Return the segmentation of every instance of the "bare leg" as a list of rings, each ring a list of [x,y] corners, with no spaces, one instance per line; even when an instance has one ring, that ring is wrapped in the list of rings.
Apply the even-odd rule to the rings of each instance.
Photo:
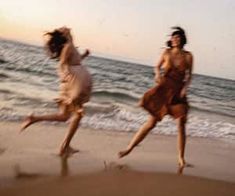
[[[178,162],[180,167],[184,167],[185,165],[185,161],[184,157],[185,151],[186,138],[185,127],[186,121],[186,117],[183,117],[178,119]]]
[[[82,110],[78,110],[73,116],[71,120],[71,122],[68,133],[65,138],[62,144],[60,149],[60,153],[58,153],[62,156],[66,153],[71,154],[76,153],[74,152],[78,152],[69,146],[72,139],[78,127],[80,121],[83,115],[83,111]]]
[[[154,128],[157,122],[157,119],[152,116],[150,116],[146,123],[140,128],[131,141],[126,149],[127,150],[120,151],[118,154],[119,158],[121,158],[127,155],[132,151],[134,147],[138,145],[146,136],[149,132],[150,131]]]
[[[63,106],[63,107],[59,113],[48,115],[37,116],[33,115],[32,114],[27,117],[26,118],[22,124],[21,127],[21,131],[20,129],[21,133],[23,131],[32,124],[40,121],[61,121],[63,122],[68,120],[70,116],[70,114],[69,114],[67,106]]]

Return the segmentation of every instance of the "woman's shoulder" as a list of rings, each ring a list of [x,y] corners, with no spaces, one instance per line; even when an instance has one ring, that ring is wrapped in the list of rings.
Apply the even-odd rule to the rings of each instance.
[[[73,44],[74,43],[67,42],[69,43],[64,44],[63,51],[62,49],[63,53],[64,54],[67,56],[71,55],[72,54],[76,51],[76,49]]]
[[[68,42],[66,43],[65,43],[63,48],[66,49],[70,49],[70,51],[73,47],[73,44],[69,42]]]
[[[191,52],[186,50],[184,50],[184,55],[186,59],[186,60],[191,62],[193,60],[193,56]]]
[[[191,52],[189,51],[184,51],[185,53],[185,58],[187,63],[191,68],[193,60],[193,56]]]
[[[165,57],[170,55],[170,53],[171,49],[169,48],[168,48],[164,49],[164,51],[162,52],[162,56]]]
[[[192,52],[191,52],[187,50],[183,50],[184,54],[187,56],[192,56]]]
[[[171,50],[171,48],[165,48],[163,52],[163,54],[169,54]]]

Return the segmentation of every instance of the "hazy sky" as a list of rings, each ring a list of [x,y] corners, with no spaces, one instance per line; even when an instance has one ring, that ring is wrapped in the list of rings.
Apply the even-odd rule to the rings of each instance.
[[[48,30],[65,25],[72,28],[76,44],[83,48],[89,48],[93,53],[109,57],[152,65],[156,63],[171,32],[170,26],[181,25],[186,31],[188,36],[188,44],[185,48],[193,52],[195,61],[194,66],[194,72],[197,73],[232,79],[235,80],[235,50],[233,46],[235,42],[235,0],[0,0],[0,36],[4,38],[12,39],[39,45],[43,44],[42,34]]]

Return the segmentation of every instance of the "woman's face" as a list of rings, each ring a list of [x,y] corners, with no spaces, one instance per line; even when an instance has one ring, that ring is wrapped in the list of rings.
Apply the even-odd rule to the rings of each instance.
[[[171,38],[171,43],[172,47],[180,47],[181,45],[181,39],[180,35],[173,35]]]

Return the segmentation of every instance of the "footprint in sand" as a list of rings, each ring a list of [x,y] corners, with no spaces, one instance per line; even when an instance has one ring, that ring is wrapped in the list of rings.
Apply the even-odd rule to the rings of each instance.
[[[109,163],[105,161],[103,162],[104,164],[104,168],[106,171],[109,170],[125,170],[129,169],[129,166],[125,164],[119,164],[115,162],[111,162]]]
[[[0,148],[0,154],[3,154],[4,153],[6,149]]]

